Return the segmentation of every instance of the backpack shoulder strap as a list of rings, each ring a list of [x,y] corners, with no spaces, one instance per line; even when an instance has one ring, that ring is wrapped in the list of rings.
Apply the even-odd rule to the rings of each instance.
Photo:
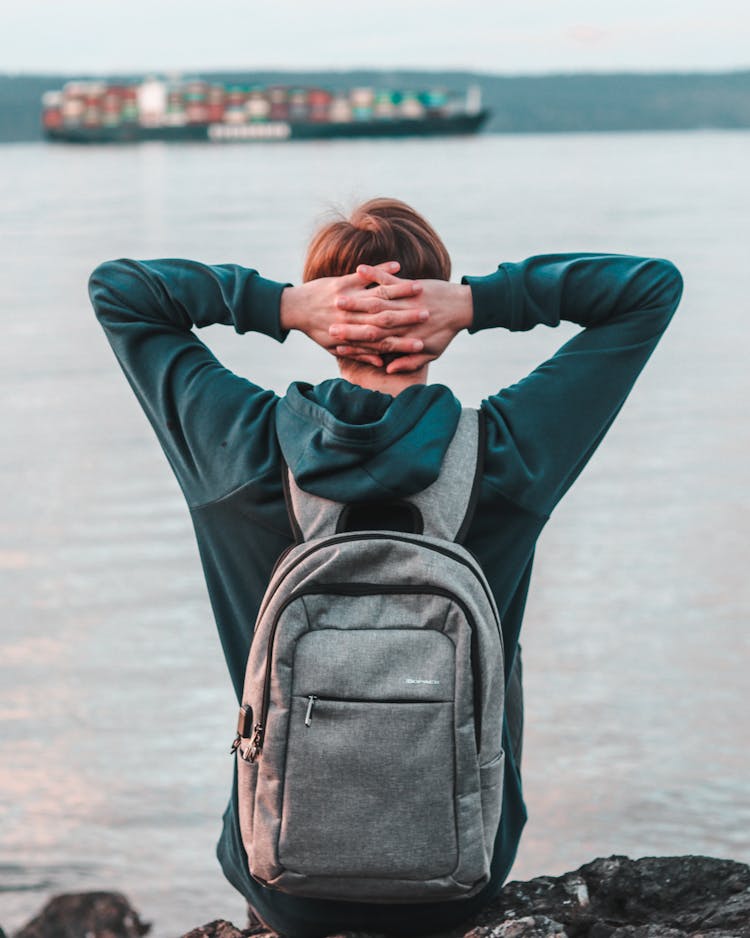
[[[409,497],[408,501],[415,505],[422,517],[424,526],[423,534],[461,543],[465,538],[475,510],[484,467],[484,454],[486,446],[483,413],[474,409],[464,408],[453,438],[446,452],[438,478],[424,490]]]
[[[465,538],[478,498],[483,468],[485,444],[483,414],[475,409],[463,408],[455,433],[445,453],[439,477],[427,488],[397,503],[410,508],[415,517],[414,532],[447,540],[460,542]],[[282,478],[287,509],[291,526],[297,543],[317,538],[331,536],[342,530],[342,521],[348,508],[346,503],[331,500],[302,490],[296,482],[286,463],[282,462]]]

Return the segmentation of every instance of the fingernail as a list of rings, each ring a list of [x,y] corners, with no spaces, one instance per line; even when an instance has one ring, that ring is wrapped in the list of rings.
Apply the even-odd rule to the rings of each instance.
[[[429,311],[425,310],[423,310],[419,312],[418,317],[420,321],[426,321],[429,317]]]
[[[329,326],[329,334],[333,337],[339,337],[341,334],[341,328],[335,325]]]
[[[418,351],[422,350],[424,343],[420,340],[414,340],[413,343],[413,350]]]
[[[391,270],[397,269],[401,266],[398,262],[390,262],[388,265],[389,269],[393,269]]]

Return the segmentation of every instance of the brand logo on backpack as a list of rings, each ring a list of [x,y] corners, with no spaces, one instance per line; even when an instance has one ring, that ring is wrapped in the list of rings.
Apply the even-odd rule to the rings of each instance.
[[[441,681],[430,679],[424,679],[406,678],[404,682],[408,684],[429,685],[439,685]]]

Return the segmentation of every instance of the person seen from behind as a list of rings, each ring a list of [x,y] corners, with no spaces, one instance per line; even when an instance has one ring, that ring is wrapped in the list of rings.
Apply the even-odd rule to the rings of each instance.
[[[511,387],[498,388],[487,374],[487,396],[480,406],[482,463],[475,508],[463,542],[482,569],[499,612],[505,656],[506,703],[501,741],[505,756],[501,817],[492,852],[489,882],[471,898],[406,904],[350,901],[291,895],[265,886],[250,875],[240,827],[236,775],[217,851],[225,875],[247,900],[258,921],[291,938],[316,938],[346,930],[364,930],[406,936],[442,931],[470,918],[497,896],[512,867],[526,817],[521,774],[523,714],[519,639],[537,539],[554,509],[598,447],[675,312],[683,289],[680,274],[669,260],[598,253],[540,254],[519,262],[504,262],[493,272],[452,282],[450,255],[432,227],[415,209],[395,199],[377,198],[321,228],[309,244],[301,285],[272,282],[251,269],[232,264],[210,265],[184,259],[105,262],[91,274],[90,294],[96,315],[175,472],[191,514],[212,607],[234,691],[239,703],[258,609],[277,560],[295,541],[285,502],[282,475],[286,466],[302,491],[339,502],[369,504],[407,499],[434,483],[459,422],[462,406],[448,386],[428,383],[429,368],[460,332],[523,331],[567,321],[582,327],[558,352]],[[282,397],[224,368],[193,330],[213,324],[232,326],[239,335],[262,333],[283,343],[291,329],[300,331],[334,357],[338,374],[316,385],[296,380]],[[351,831],[352,849],[365,854],[379,851],[364,829]]]

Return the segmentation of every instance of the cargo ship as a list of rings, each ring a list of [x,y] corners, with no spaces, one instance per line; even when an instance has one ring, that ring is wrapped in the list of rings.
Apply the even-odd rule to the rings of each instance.
[[[76,143],[128,143],[142,141],[181,141],[246,142],[309,139],[451,135],[477,133],[489,114],[482,107],[479,87],[469,88],[465,95],[453,95],[441,90],[413,91],[378,90],[371,87],[355,87],[345,91],[331,91],[319,88],[225,84],[204,80],[172,81],[150,78],[137,83],[119,84],[97,81],[69,82],[60,90],[46,92],[42,99],[42,122],[45,135],[49,140]]]

